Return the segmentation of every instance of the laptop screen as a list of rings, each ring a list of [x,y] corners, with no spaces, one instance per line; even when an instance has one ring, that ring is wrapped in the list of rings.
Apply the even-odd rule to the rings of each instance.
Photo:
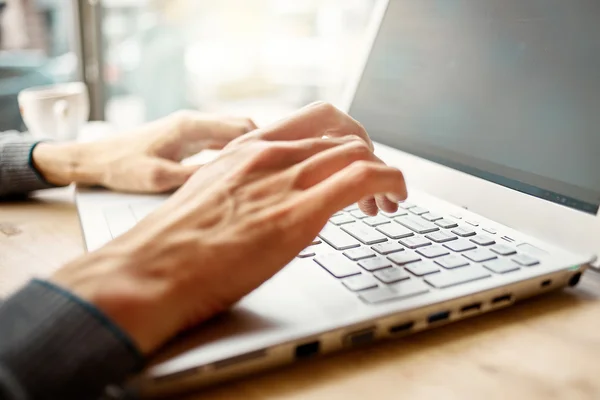
[[[531,195],[589,213],[597,213],[600,200],[600,1],[592,0],[391,0],[350,109],[350,114],[364,125],[374,140]]]

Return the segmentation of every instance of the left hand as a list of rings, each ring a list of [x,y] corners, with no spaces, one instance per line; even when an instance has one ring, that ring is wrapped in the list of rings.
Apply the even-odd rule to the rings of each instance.
[[[178,188],[200,167],[196,165],[182,165],[180,161],[205,149],[221,149],[232,140],[257,128],[251,119],[243,118],[228,118],[212,116],[193,111],[179,111],[165,118],[146,124],[131,132],[105,140],[89,143],[42,143],[35,147],[32,157],[33,163],[46,180],[57,185],[66,185],[72,182],[89,185],[100,185],[110,189],[131,192],[165,192]]]

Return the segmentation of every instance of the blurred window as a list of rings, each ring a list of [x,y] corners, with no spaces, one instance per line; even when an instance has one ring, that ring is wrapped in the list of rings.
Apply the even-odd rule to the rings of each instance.
[[[347,81],[348,73],[356,60],[359,45],[376,0],[110,0],[103,0],[102,8],[103,75],[106,119],[118,126],[129,126],[164,116],[179,108],[193,108],[205,111],[251,115],[260,121],[267,120],[318,99],[333,101],[338,100]]]
[[[71,1],[65,0],[0,0],[0,131],[24,129],[17,102],[17,96],[20,91],[28,87],[69,81],[77,78],[78,63],[73,44],[74,21]]]

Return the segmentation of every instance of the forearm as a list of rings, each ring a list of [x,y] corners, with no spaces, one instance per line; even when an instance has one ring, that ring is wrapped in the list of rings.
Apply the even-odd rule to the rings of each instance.
[[[143,362],[142,357],[129,337],[100,311],[90,304],[51,284],[41,281],[33,281],[0,306],[0,399],[90,399],[98,397],[107,385],[122,382],[129,375],[141,367]]]

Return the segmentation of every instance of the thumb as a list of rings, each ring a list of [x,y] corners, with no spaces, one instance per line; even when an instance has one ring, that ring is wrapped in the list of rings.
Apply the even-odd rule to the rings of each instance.
[[[153,168],[151,169],[150,184],[152,191],[161,192],[171,191],[178,188],[186,182],[202,165],[185,165],[172,161],[164,159],[155,159]]]

